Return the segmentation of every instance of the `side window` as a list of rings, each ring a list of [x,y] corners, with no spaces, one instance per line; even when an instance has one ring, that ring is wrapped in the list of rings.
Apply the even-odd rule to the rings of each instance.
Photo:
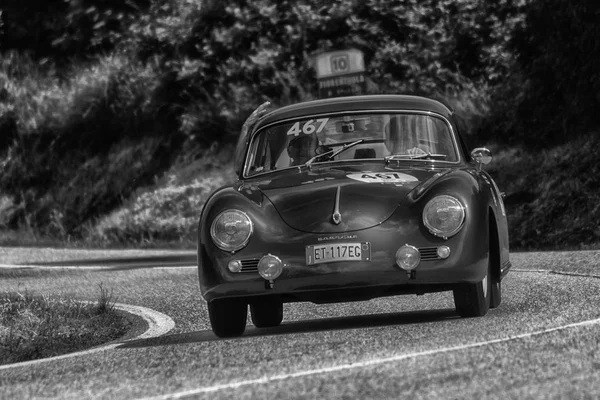
[[[262,135],[255,138],[253,142],[252,147],[250,153],[248,165],[249,165],[249,174],[251,175],[265,171],[264,170],[266,154],[266,149],[264,145],[265,140],[263,135]]]

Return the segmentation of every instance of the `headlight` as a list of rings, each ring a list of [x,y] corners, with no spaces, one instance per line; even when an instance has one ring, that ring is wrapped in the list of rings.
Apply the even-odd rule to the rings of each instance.
[[[219,214],[214,220],[211,227],[211,236],[216,246],[225,251],[234,252],[244,247],[248,242],[253,231],[253,226],[249,217],[243,211],[233,210],[227,210]]]
[[[423,212],[423,222],[432,234],[440,237],[447,238],[452,236],[459,232],[462,227],[465,217],[465,209],[458,199],[447,195],[440,195],[430,200],[425,206]]]

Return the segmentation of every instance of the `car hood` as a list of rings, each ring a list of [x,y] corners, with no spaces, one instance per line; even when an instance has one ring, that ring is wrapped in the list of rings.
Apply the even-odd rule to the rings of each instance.
[[[294,169],[271,174],[268,179],[253,182],[252,185],[259,189],[274,206],[286,224],[297,230],[314,233],[338,233],[366,229],[382,223],[391,216],[402,200],[421,183],[440,171],[439,169],[395,168],[387,168],[383,165],[367,165],[362,168],[338,166],[334,168],[315,167],[310,171],[304,167],[301,171]]]

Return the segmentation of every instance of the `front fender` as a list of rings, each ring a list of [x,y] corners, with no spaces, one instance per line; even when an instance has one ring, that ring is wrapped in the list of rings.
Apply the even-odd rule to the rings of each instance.
[[[470,169],[459,169],[446,172],[437,176],[434,182],[428,182],[427,187],[423,190],[416,189],[406,200],[409,204],[414,204],[414,211],[421,214],[428,201],[439,195],[448,195],[458,199],[465,208],[465,219],[462,229],[448,241],[459,245],[458,251],[472,254],[477,258],[488,257],[489,251],[489,208],[494,206],[489,186],[483,179]],[[424,235],[433,236],[424,225],[421,220],[421,228]],[[440,243],[444,242],[444,238],[439,238]]]
[[[291,237],[291,229],[282,221],[273,204],[256,189],[243,184],[234,184],[233,186],[224,188],[218,191],[206,202],[200,219],[198,231],[198,268],[201,291],[203,293],[208,285],[212,282],[225,279],[228,272],[220,268],[215,268],[216,264],[238,252],[251,252],[267,240],[284,243]],[[220,213],[229,209],[236,209],[241,210],[248,215],[254,225],[253,233],[245,247],[235,252],[227,252],[220,249],[215,245],[211,237],[210,230],[212,222]]]

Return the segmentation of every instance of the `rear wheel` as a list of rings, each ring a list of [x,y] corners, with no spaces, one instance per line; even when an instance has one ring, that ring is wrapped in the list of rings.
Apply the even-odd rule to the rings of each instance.
[[[280,325],[283,319],[283,302],[276,300],[272,301],[262,301],[251,304],[250,307],[251,319],[254,325],[259,328],[274,327]]]
[[[493,279],[491,284],[490,303],[490,308],[497,308],[501,303],[502,298],[501,297],[501,283],[498,279]]]
[[[218,299],[208,303],[209,316],[212,329],[216,336],[221,337],[232,337],[242,335],[245,330],[247,315],[247,306],[246,302],[236,299]]]
[[[492,286],[491,264],[488,260],[488,266],[485,277],[480,282],[473,284],[464,284],[460,285],[453,290],[454,301],[457,313],[462,317],[475,317],[484,316],[488,311],[490,307],[490,302]]]

